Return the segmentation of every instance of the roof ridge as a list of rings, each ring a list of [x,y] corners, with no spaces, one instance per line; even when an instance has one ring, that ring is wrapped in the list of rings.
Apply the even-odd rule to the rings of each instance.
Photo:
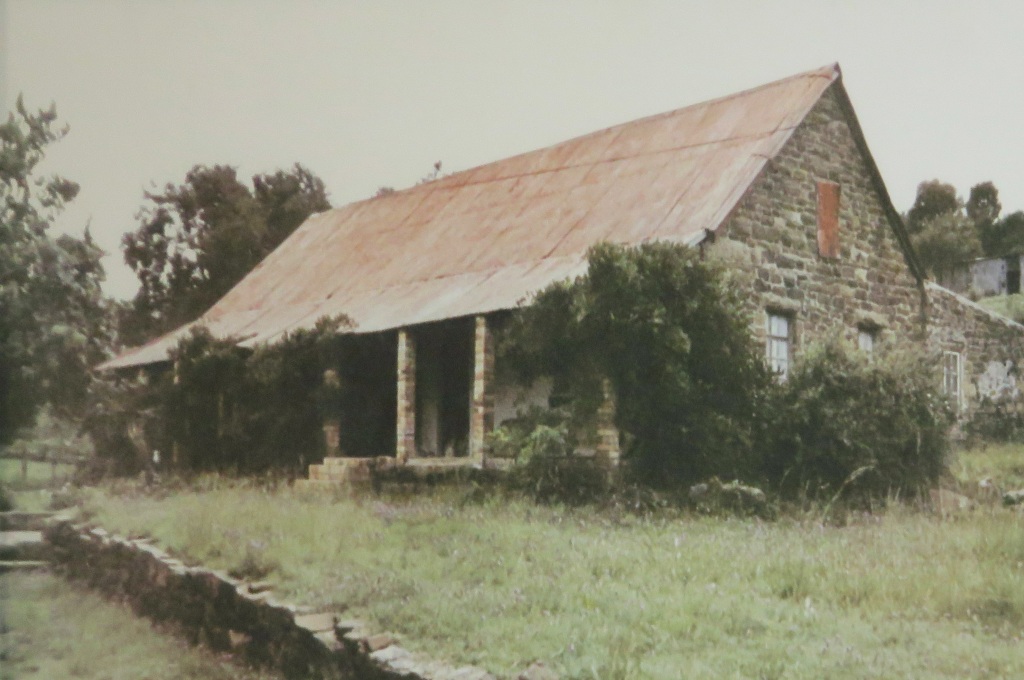
[[[397,193],[412,193],[443,188],[446,182],[453,184],[453,188],[460,186],[466,186],[526,175],[510,175],[474,182],[468,181],[456,184],[450,180],[487,167],[521,158],[540,152],[632,126],[679,114],[685,111],[728,101],[804,78],[822,77],[835,81],[841,77],[841,70],[837,61],[825,66],[802,72],[735,92],[690,104],[684,106],[605,127],[506,157],[454,172],[430,181],[416,184],[382,196],[373,196],[356,203],[390,197]],[[693,148],[737,139],[752,138],[773,133],[775,131],[767,131],[758,135],[731,137],[707,141],[701,144],[683,145],[670,149]],[[625,158],[636,157],[641,154],[637,154]],[[565,168],[574,167],[566,164]]]

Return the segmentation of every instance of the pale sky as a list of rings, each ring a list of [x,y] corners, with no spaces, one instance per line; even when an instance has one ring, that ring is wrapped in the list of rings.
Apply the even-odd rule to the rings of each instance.
[[[909,208],[919,181],[936,178],[953,183],[964,196],[977,181],[994,180],[1006,212],[1024,209],[1024,1],[740,0],[706,2],[631,0],[576,2],[455,0],[354,2],[186,0],[0,0],[0,107],[9,111],[20,92],[31,109],[55,103],[71,134],[50,152],[46,168],[79,182],[83,190],[57,226],[80,235],[86,223],[107,252],[108,293],[130,298],[137,283],[120,258],[120,234],[133,229],[145,188],[180,182],[194,164],[236,165],[243,179],[301,162],[325,180],[334,206],[369,197],[383,184],[400,188],[415,183],[440,159],[446,172],[464,169],[634,119],[685,106],[838,61],[865,135],[898,210]]]

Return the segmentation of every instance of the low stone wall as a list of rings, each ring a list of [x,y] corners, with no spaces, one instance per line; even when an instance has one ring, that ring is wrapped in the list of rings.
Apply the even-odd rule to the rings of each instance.
[[[147,540],[119,537],[103,530],[60,520],[52,522],[46,529],[55,569],[72,579],[82,581],[116,599],[128,602],[138,614],[177,628],[193,643],[201,643],[219,651],[230,651],[250,663],[274,667],[290,678],[392,680],[482,680],[494,678],[488,672],[472,667],[457,668],[435,661],[425,660],[396,645],[394,636],[386,633],[371,634],[360,621],[343,621],[330,612],[311,612],[276,600],[267,584],[242,582],[218,571],[183,564]]]

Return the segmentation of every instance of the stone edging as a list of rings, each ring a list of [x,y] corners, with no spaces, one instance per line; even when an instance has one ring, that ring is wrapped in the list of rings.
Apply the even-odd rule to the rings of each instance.
[[[440,662],[424,659],[395,644],[395,637],[387,633],[372,635],[360,621],[343,621],[330,612],[312,612],[276,600],[266,584],[243,582],[219,571],[185,565],[145,539],[129,539],[57,517],[45,528],[55,568],[70,578],[81,580],[110,596],[128,602],[136,612],[155,621],[169,623],[180,630],[192,643],[203,643],[218,651],[231,651],[247,661],[276,668],[291,678],[393,680],[494,680],[494,676],[481,669],[468,666],[456,668]]]

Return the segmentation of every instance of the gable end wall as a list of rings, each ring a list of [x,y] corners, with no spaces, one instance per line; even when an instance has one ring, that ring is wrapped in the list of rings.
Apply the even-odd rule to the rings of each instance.
[[[707,252],[740,273],[738,285],[747,286],[752,329],[758,338],[764,338],[766,309],[788,312],[794,320],[796,349],[836,331],[854,340],[859,325],[874,326],[882,339],[900,342],[918,342],[923,336],[922,289],[910,270],[874,186],[868,164],[860,152],[833,86],[827,91],[795,131],[783,149],[768,165],[719,231]],[[835,259],[819,256],[817,181],[833,181],[841,186],[839,221],[839,257]]]

